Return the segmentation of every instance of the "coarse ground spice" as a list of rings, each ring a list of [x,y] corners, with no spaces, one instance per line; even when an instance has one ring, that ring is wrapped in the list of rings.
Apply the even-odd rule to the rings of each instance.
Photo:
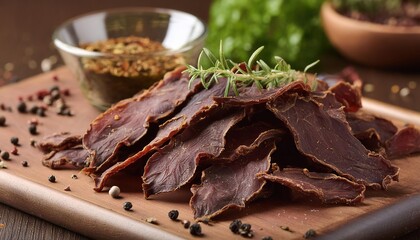
[[[189,227],[189,231],[191,235],[196,236],[200,236],[202,235],[202,231],[201,226],[199,223],[195,223],[193,224]]]
[[[1,153],[1,158],[4,160],[9,160],[10,159],[10,155],[9,152],[5,151],[4,151],[2,152]]]
[[[48,178],[49,181],[53,183],[57,182],[56,181],[56,177],[54,175],[50,175]]]
[[[6,124],[6,118],[4,116],[0,116],[0,126],[5,126]]]
[[[124,210],[129,211],[131,210],[133,206],[131,202],[124,202],[123,207]]]
[[[310,229],[306,232],[305,233],[303,237],[306,239],[313,238],[317,236],[317,234],[315,230],[311,229]]]
[[[172,210],[168,212],[168,217],[172,220],[177,220],[179,215],[179,211],[177,210]]]

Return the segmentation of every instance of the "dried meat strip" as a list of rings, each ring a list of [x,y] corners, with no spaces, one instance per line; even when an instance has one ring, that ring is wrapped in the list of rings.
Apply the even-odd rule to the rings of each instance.
[[[59,151],[64,149],[68,149],[75,146],[83,144],[82,143],[82,136],[78,135],[72,135],[71,133],[67,132],[62,132],[60,133],[55,133],[51,135],[47,136],[41,141],[37,144],[37,148],[43,152],[48,153],[52,151]]]
[[[412,125],[408,125],[403,128],[397,132],[394,136],[387,141],[385,146],[387,157],[391,159],[407,156],[411,154],[418,153],[420,152],[420,130],[416,128]]]
[[[90,128],[84,136],[83,141],[84,146],[90,152],[91,158],[90,166],[94,172],[102,172],[114,164],[119,160],[117,157],[120,147],[133,145],[146,135],[151,123],[158,123],[158,121],[168,116],[191,95],[201,88],[198,84],[193,87],[188,91],[188,77],[182,75],[182,67],[165,75],[164,79],[156,84],[150,89],[145,91],[138,96],[122,101],[110,108],[105,112],[98,116],[91,124]]]
[[[381,155],[371,152],[364,147],[359,140],[352,135],[348,123],[343,121],[339,118],[332,117],[323,109],[322,105],[310,98],[299,97],[296,93],[292,95],[285,95],[272,102],[267,102],[267,108],[275,114],[289,129],[293,136],[298,150],[314,162],[327,167],[334,171],[339,175],[374,188],[386,188],[389,183],[393,180],[398,180],[399,169],[393,165]]]
[[[215,111],[220,107],[212,98],[212,96],[223,96],[225,87],[226,79],[220,79],[218,84],[213,86],[206,91],[202,91],[192,96],[183,108],[175,115],[164,123],[159,126],[158,134],[140,151],[129,157],[123,161],[117,163],[105,171],[99,176],[95,178],[95,191],[101,191],[112,176],[134,164],[148,154],[154,149],[161,146],[177,134],[192,124],[193,124],[206,118],[211,112]]]
[[[243,110],[239,110],[216,120],[209,118],[189,127],[170,141],[168,145],[159,150],[153,155],[149,159],[144,169],[143,180],[143,190],[146,198],[152,195],[161,193],[174,191],[191,181],[197,169],[198,163],[201,158],[210,158],[217,157],[223,151],[225,143],[225,136],[229,129],[240,121],[245,117]]]
[[[307,169],[293,168],[285,168],[281,170],[277,169],[271,173],[262,173],[257,176],[268,181],[277,183],[287,187],[295,191],[313,196],[319,199],[324,203],[329,204],[351,204],[360,203],[364,198],[365,186],[351,181],[347,179],[331,173],[325,173],[311,172]]]
[[[276,138],[280,137],[283,132],[275,130],[270,130],[262,133],[254,142],[251,146],[241,146],[240,155],[236,156],[237,158],[225,164],[215,164],[203,171],[200,185],[194,185],[190,188],[193,195],[189,201],[194,213],[194,218],[199,219],[204,219],[211,218],[222,213],[228,209],[233,208],[241,209],[245,207],[245,204],[259,196],[266,182],[256,177],[258,173],[270,171],[271,157],[276,148],[275,144]]]
[[[53,169],[74,169],[79,170],[85,167],[87,162],[87,159],[89,155],[87,151],[80,145],[79,146],[67,149],[57,151],[53,151],[46,155],[42,161],[43,165],[49,167]]]

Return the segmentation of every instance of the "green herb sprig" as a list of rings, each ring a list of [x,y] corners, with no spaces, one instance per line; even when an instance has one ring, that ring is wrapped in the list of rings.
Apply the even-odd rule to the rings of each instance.
[[[189,87],[196,79],[200,79],[203,86],[207,89],[213,84],[218,82],[218,78],[226,78],[227,80],[224,95],[227,96],[231,90],[238,96],[238,88],[241,86],[249,86],[254,84],[261,89],[266,89],[279,87],[288,84],[301,78],[302,76],[300,72],[293,69],[291,67],[284,59],[278,56],[275,56],[276,65],[272,68],[263,60],[255,60],[265,47],[260,47],[252,53],[247,62],[237,63],[229,59],[225,58],[223,50],[223,45],[221,41],[220,46],[218,59],[208,48],[203,48],[198,58],[197,67],[188,64],[185,72],[189,72],[190,78]],[[306,84],[308,81],[306,74],[308,70],[319,62],[319,59],[305,67],[303,74],[303,80]],[[316,89],[316,81],[312,81],[312,89]],[[210,64],[210,66],[206,68],[206,64]],[[208,59],[206,63],[204,56]]]

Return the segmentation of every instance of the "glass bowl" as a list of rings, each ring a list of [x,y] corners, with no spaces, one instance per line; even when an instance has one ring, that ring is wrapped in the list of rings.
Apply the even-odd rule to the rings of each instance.
[[[57,28],[53,34],[53,41],[65,63],[73,72],[77,78],[82,91],[92,105],[101,110],[105,110],[113,104],[121,100],[132,96],[161,79],[165,73],[181,65],[188,64],[195,64],[207,34],[207,29],[203,21],[190,14],[176,10],[156,8],[124,8],[95,12],[76,17],[67,21]]]

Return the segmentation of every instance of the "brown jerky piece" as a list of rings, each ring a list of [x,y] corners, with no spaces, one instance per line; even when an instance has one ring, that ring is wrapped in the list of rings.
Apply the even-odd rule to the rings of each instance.
[[[82,143],[82,137],[79,135],[72,135],[68,132],[62,132],[60,133],[56,133],[49,136],[46,136],[42,141],[37,144],[38,149],[45,153],[48,153],[52,151],[59,151],[64,149],[68,149],[75,146],[83,144]]]
[[[411,154],[418,153],[420,152],[420,130],[416,128],[412,125],[408,125],[400,130],[391,138],[387,141],[385,146],[387,157],[391,159],[407,156]]]
[[[257,197],[262,191],[265,181],[257,178],[256,175],[259,173],[266,172],[270,169],[271,159],[271,155],[275,150],[275,139],[280,137],[278,130],[271,130],[261,134],[259,138],[250,146],[241,146],[238,152],[242,153],[237,158],[225,164],[216,164],[203,171],[200,185],[193,185],[190,191],[194,194],[190,200],[190,204],[194,213],[194,218],[199,219],[204,219],[211,218],[222,213],[228,209],[233,208],[244,208],[246,203]]]
[[[124,146],[131,146],[145,136],[151,123],[158,123],[158,121],[168,116],[192,94],[200,88],[198,84],[194,86],[188,91],[188,77],[181,74],[183,69],[179,68],[165,75],[164,79],[153,86],[138,96],[124,100],[113,106],[99,116],[91,123],[91,127],[83,137],[83,143],[85,148],[89,150],[91,157],[90,167],[95,172],[101,172],[112,166],[116,162],[120,160],[117,157],[120,149]]]
[[[225,136],[229,129],[244,118],[244,111],[236,111],[226,116],[215,120],[209,118],[189,127],[170,141],[168,145],[159,150],[153,155],[149,159],[144,169],[143,182],[143,191],[146,198],[152,195],[167,192],[175,191],[190,181],[194,176],[199,160],[204,157],[209,158],[217,157],[224,148],[225,142]]]
[[[75,169],[80,170],[86,166],[86,161],[89,155],[87,151],[80,145],[80,146],[62,150],[57,151],[53,151],[46,155],[42,162],[44,166],[49,167],[53,169]]]
[[[359,140],[352,135],[348,123],[341,120],[342,119],[330,116],[328,112],[323,109],[323,105],[309,98],[303,98],[294,93],[293,95],[285,95],[272,102],[267,103],[267,108],[271,111],[282,121],[286,124],[293,136],[298,150],[304,155],[314,162],[329,168],[341,176],[362,183],[367,186],[375,188],[386,188],[389,183],[393,180],[398,180],[398,175],[399,169],[391,164],[391,163],[380,155],[371,152],[366,149]]]
[[[219,105],[212,99],[212,96],[222,96],[225,88],[226,79],[220,79],[218,84],[215,85],[209,89],[198,93],[191,97],[187,104],[174,116],[161,125],[160,126],[157,134],[154,139],[149,142],[143,149],[121,162],[116,163],[116,164],[108,169],[95,179],[96,186],[95,190],[100,192],[107,182],[112,176],[140,160],[155,148],[159,147],[181,131],[188,127],[188,126],[204,119],[212,112],[218,109]]]
[[[291,189],[298,192],[316,197],[324,203],[331,204],[349,204],[360,203],[364,198],[365,186],[351,181],[347,179],[331,173],[324,173],[310,172],[306,169],[292,168],[286,168],[281,170],[277,169],[271,174],[269,173],[262,173],[257,176],[265,180],[278,183]]]

